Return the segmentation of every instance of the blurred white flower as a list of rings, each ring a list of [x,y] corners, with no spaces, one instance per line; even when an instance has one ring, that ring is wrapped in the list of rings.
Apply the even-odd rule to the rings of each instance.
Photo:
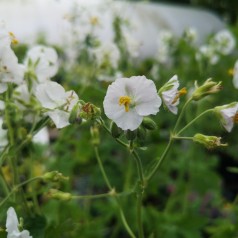
[[[118,63],[120,59],[120,52],[118,48],[115,43],[110,42],[106,42],[108,43],[104,43],[95,49],[92,50],[92,54],[95,56],[98,66],[101,67],[109,66],[115,69],[118,67]]]
[[[16,44],[18,43],[18,41],[13,33],[8,31],[6,27],[6,25],[4,21],[1,21],[0,24],[0,48],[3,47],[10,47],[11,43]]]
[[[214,108],[214,110],[220,119],[222,124],[225,129],[229,132],[231,131],[234,125],[234,123],[237,123],[238,121],[238,103],[236,102],[233,103],[221,106],[218,106]]]
[[[196,59],[199,61],[203,60],[207,60],[210,64],[215,65],[219,60],[219,56],[218,56],[214,47],[210,45],[202,45],[198,50],[198,52],[196,54]]]
[[[238,89],[238,59],[235,63],[234,67],[232,71],[233,77],[233,84],[236,89]]]
[[[189,27],[191,28],[187,28],[184,32],[184,37],[183,35],[184,40],[190,44],[194,44],[196,42],[197,38],[197,30],[195,28]]]
[[[7,135],[7,131],[6,129],[2,129],[3,120],[0,116],[0,151],[2,151],[2,150],[8,143]],[[1,100],[1,104],[3,103]]]
[[[134,38],[133,37],[129,32],[124,31],[123,34],[126,44],[126,45],[128,52],[132,58],[137,58],[139,55],[140,51],[141,43]]]
[[[37,78],[39,83],[43,83],[44,81],[48,80],[56,74],[58,70],[59,65],[57,52],[56,52],[54,48],[44,46],[40,45],[37,45],[32,48],[28,51],[25,59],[24,62],[25,65],[28,66],[30,71],[33,70]]]
[[[19,64],[18,65],[18,60],[15,54],[11,48],[6,46],[7,47],[0,47],[0,93],[2,93],[6,91],[7,89],[7,83],[12,83],[19,84],[23,82],[24,74],[25,69],[23,65]]]
[[[36,87],[35,94],[36,98],[38,99],[44,109],[49,109],[45,114],[49,116],[53,121],[55,124],[57,128],[62,128],[70,124],[69,122],[69,118],[70,114],[71,111],[78,101],[78,97],[76,93],[72,90],[66,92],[64,88],[59,84],[55,82],[50,81],[46,81],[45,83],[40,84]]]
[[[120,78],[124,76],[123,75],[122,72],[118,71],[116,71],[113,75],[109,75],[103,74],[98,75],[97,79],[100,81],[111,82],[115,81],[116,78]]]
[[[177,75],[175,75],[159,90],[159,94],[161,95],[163,102],[165,105],[172,113],[177,114],[178,109],[177,107],[179,103],[180,96],[186,94],[186,89],[184,88],[179,91],[178,92],[179,83]]]
[[[160,63],[167,63],[170,59],[171,49],[173,38],[174,37],[172,33],[168,31],[163,31],[159,34],[157,43],[158,47],[157,53],[158,57],[157,58]]]
[[[144,76],[135,76],[128,78],[119,78],[109,86],[103,103],[106,116],[117,124],[117,126],[124,130],[129,130],[133,131],[139,127],[142,121],[144,116],[147,116],[151,114],[155,115],[159,110],[161,104],[161,100],[157,93],[156,87],[153,81],[148,79]]]
[[[18,219],[15,211],[14,208],[10,207],[7,212],[6,230],[8,234],[7,237],[8,238],[32,238],[32,236],[30,236],[30,234],[28,230],[19,231],[18,225],[19,225]]]
[[[231,32],[225,29],[220,31],[214,36],[214,46],[217,51],[218,52],[224,55],[228,55],[229,54],[234,50],[236,43],[235,39]]]

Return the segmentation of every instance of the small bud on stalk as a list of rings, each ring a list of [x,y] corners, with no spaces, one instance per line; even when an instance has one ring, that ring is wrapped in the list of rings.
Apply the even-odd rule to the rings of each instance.
[[[222,89],[221,82],[217,82],[219,83],[212,81],[212,79],[210,78],[208,79],[207,79],[203,85],[199,86],[198,87],[197,82],[195,82],[195,86],[196,88],[192,95],[192,99],[196,101],[197,101],[208,95],[213,94],[218,92]]]

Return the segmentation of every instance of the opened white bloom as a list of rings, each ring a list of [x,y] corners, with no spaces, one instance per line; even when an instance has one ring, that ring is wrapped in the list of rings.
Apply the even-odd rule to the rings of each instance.
[[[157,114],[158,111],[161,104],[161,100],[157,93],[156,87],[153,81],[148,79],[144,76],[134,76],[129,78],[119,78],[109,86],[103,103],[106,116],[115,122],[117,126],[124,130],[129,130],[133,131],[139,127],[142,121],[144,116],[153,115]]]
[[[218,32],[214,37],[214,46],[218,52],[224,55],[227,55],[231,53],[234,49],[236,44],[235,39],[231,32],[225,29]]]
[[[221,106],[218,106],[214,108],[214,110],[217,114],[220,119],[222,124],[225,129],[229,132],[231,131],[234,125],[234,123],[238,123],[238,103],[236,102],[233,103]]]
[[[184,88],[179,91],[178,92],[179,83],[177,75],[175,75],[159,90],[159,94],[160,94],[165,105],[172,113],[177,114],[178,109],[177,107],[179,103],[180,96],[186,94],[186,89]]]
[[[233,84],[236,89],[238,89],[238,59],[235,63],[234,67],[232,71],[233,79]]]
[[[23,82],[24,72],[25,70],[23,65],[19,64],[18,65],[18,60],[15,54],[12,50],[11,48],[6,46],[7,47],[0,47],[0,93],[5,92],[7,89],[7,83],[12,83],[19,84]]]
[[[106,42],[108,43],[104,43],[92,51],[92,52],[96,59],[98,66],[101,67],[109,66],[113,68],[117,68],[118,67],[118,63],[120,59],[120,52],[118,48],[115,44],[111,42]]]
[[[59,65],[57,52],[56,52],[54,48],[44,46],[40,45],[37,45],[28,51],[24,62],[29,68],[30,72],[32,69],[40,83],[45,82],[43,81],[48,80],[56,74],[58,70]]]
[[[5,22],[1,21],[0,24],[0,48],[3,47],[10,47],[11,43],[13,44],[17,44],[18,42],[18,41],[13,33],[8,31],[6,27]]]
[[[211,45],[205,45],[201,46],[196,54],[196,59],[199,61],[203,60],[207,60],[210,64],[214,65],[219,61],[219,57],[216,52],[216,49]]]
[[[8,234],[7,237],[8,238],[33,238],[30,235],[29,231],[27,230],[20,231],[18,225],[19,227],[19,224],[17,216],[15,211],[14,208],[10,207],[7,212],[6,230]]]
[[[71,90],[66,92],[64,88],[59,84],[55,82],[49,81],[46,82],[41,84],[39,84],[36,88],[35,93],[36,97],[45,109],[49,109],[45,114],[47,115],[52,119],[55,124],[57,128],[62,128],[70,124],[69,121],[70,112],[78,101],[78,97],[76,93],[75,92]]]

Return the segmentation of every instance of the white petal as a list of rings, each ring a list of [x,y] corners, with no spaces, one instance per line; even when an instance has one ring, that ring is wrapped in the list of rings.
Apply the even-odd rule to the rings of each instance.
[[[124,130],[130,130],[132,131],[138,128],[142,122],[143,118],[143,116],[138,115],[136,111],[133,109],[128,112],[125,112],[116,118],[114,118],[114,122],[118,125],[117,126]]]
[[[57,110],[46,112],[48,113],[44,113],[47,115],[51,118],[55,125],[58,129],[63,128],[69,125],[70,124],[69,121],[69,116],[70,114],[64,111],[56,109]]]
[[[2,93],[6,91],[7,89],[7,83],[0,83],[0,93]]]
[[[17,216],[15,211],[13,207],[10,207],[7,212],[7,216],[6,227],[7,228],[6,231],[10,234],[15,231],[19,233],[18,224],[19,224]]]

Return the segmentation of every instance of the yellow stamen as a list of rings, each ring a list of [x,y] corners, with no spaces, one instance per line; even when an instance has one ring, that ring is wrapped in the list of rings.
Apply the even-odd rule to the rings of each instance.
[[[228,71],[228,75],[233,76],[234,74],[234,69],[232,68],[231,67]]]
[[[172,104],[176,103],[180,97],[181,96],[185,95],[187,92],[186,88],[185,87],[183,88],[177,92],[177,94],[172,102]]]
[[[236,123],[238,123],[238,112],[234,115],[233,120],[233,122]]]
[[[93,25],[98,25],[99,24],[99,20],[98,17],[94,17],[96,16],[90,18],[90,23]]]
[[[119,99],[119,104],[120,106],[123,105],[125,106],[125,111],[128,112],[129,111],[129,107],[131,102],[131,98],[128,96],[121,96]]]
[[[11,39],[12,44],[18,44],[19,42],[16,38],[14,34],[15,33],[9,32],[9,35]]]

